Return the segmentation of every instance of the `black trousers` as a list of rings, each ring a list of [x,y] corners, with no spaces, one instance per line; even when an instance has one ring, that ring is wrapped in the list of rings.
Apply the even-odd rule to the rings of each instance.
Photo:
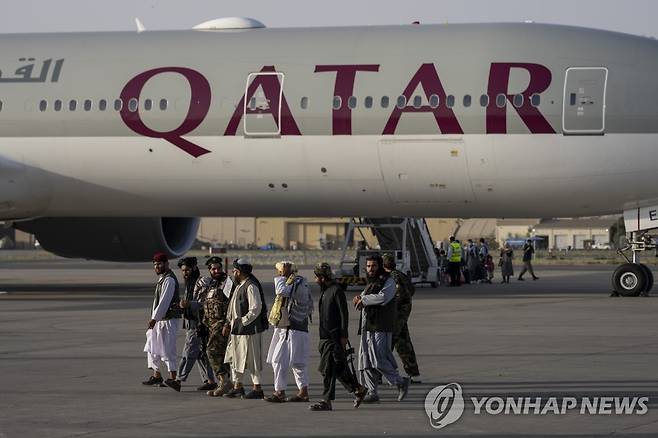
[[[459,262],[449,262],[448,269],[450,277],[450,286],[459,286],[460,284],[461,267],[461,263]]]
[[[330,401],[335,399],[335,388],[336,380],[339,380],[348,392],[353,393],[360,387],[357,378],[349,366],[345,352],[339,342],[329,339],[321,339],[319,343],[320,361],[319,370],[323,376],[323,390],[322,399],[326,401]]]

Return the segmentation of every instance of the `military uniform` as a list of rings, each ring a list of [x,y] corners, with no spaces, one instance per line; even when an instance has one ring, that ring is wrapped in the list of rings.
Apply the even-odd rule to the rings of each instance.
[[[207,293],[203,308],[203,323],[208,330],[208,334],[206,350],[208,358],[214,372],[221,380],[220,384],[230,381],[230,369],[228,365],[224,363],[224,358],[226,349],[228,342],[228,337],[222,335],[222,329],[227,321],[226,321],[229,299],[223,292],[223,288],[226,278],[225,273],[220,280],[212,279],[207,287]]]
[[[400,271],[394,270],[390,274],[394,280],[396,285],[396,291],[395,296],[397,307],[397,312],[395,321],[392,346],[398,353],[402,362],[406,373],[411,377],[420,376],[415,353],[408,327],[408,321],[412,307],[412,297],[415,291],[408,277]]]

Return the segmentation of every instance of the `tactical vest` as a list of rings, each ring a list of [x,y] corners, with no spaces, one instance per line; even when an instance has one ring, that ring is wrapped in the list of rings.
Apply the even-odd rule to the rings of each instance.
[[[450,245],[452,249],[452,254],[449,260],[449,262],[461,262],[461,246],[458,242],[454,242],[450,244]]]
[[[169,277],[173,278],[175,287],[174,293],[163,320],[165,320],[181,318],[181,310],[179,306],[180,299],[179,292],[179,284],[177,279],[174,273],[169,269],[158,281],[156,287],[154,301],[154,308],[159,303],[162,291],[162,287],[165,279]]]
[[[379,305],[365,306],[364,311],[366,319],[366,331],[375,332],[393,332],[397,311],[396,299],[394,298],[384,305]],[[382,275],[374,282],[369,284],[366,288],[364,295],[375,294],[380,292],[389,278],[389,275]]]
[[[203,308],[204,308],[204,320],[211,324],[225,324],[229,303],[229,298],[224,294],[222,286],[225,279],[225,275],[221,279],[217,280],[213,279],[207,289],[207,293]]]
[[[267,309],[261,285],[253,275],[250,275],[244,283],[240,286],[236,287],[232,294],[235,294],[235,300],[237,300],[238,313],[238,319],[234,323],[232,327],[231,333],[235,335],[251,335],[262,332],[268,329],[269,325],[267,317]],[[241,320],[249,311],[249,305],[247,295],[247,289],[252,284],[258,291],[261,301],[261,313],[254,321],[246,326],[242,324]]]

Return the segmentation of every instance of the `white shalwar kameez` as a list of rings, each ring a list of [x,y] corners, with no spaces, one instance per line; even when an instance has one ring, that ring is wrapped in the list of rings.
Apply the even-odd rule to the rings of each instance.
[[[230,363],[233,383],[241,384],[246,370],[250,372],[253,385],[260,385],[260,371],[263,369],[261,351],[262,333],[257,333],[253,335],[230,335],[225,355],[225,363]],[[248,310],[247,314],[240,319],[244,327],[254,322],[260,315],[262,306],[259,290],[252,284],[247,287]],[[227,320],[232,322],[239,318],[239,303],[237,299],[237,291],[244,283],[246,279],[236,286],[234,292],[231,297],[227,314]]]
[[[148,368],[153,369],[155,371],[160,371],[159,363],[163,361],[169,372],[177,371],[177,363],[176,336],[181,324],[181,318],[174,318],[166,320],[162,320],[170,306],[175,290],[175,279],[171,277],[166,277],[163,282],[161,294],[159,302],[153,304],[151,319],[157,321],[154,327],[146,331],[146,342],[144,350],[147,354],[147,358]]]
[[[274,373],[274,387],[276,391],[286,391],[288,379],[288,369],[292,368],[294,379],[299,390],[308,386],[309,335],[308,331],[290,329],[285,327],[281,328],[275,326],[266,361],[272,365]],[[274,278],[275,288],[275,294],[290,297],[294,285],[286,285],[287,277],[278,276]],[[300,294],[309,295],[307,280],[302,278],[295,290],[295,295]]]

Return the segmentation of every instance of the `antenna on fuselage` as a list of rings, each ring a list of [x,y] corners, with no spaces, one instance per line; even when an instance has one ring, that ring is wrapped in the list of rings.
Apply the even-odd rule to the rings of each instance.
[[[140,19],[136,17],[135,19],[135,23],[137,28],[137,32],[140,33],[145,31],[146,29],[142,22],[141,23]]]

